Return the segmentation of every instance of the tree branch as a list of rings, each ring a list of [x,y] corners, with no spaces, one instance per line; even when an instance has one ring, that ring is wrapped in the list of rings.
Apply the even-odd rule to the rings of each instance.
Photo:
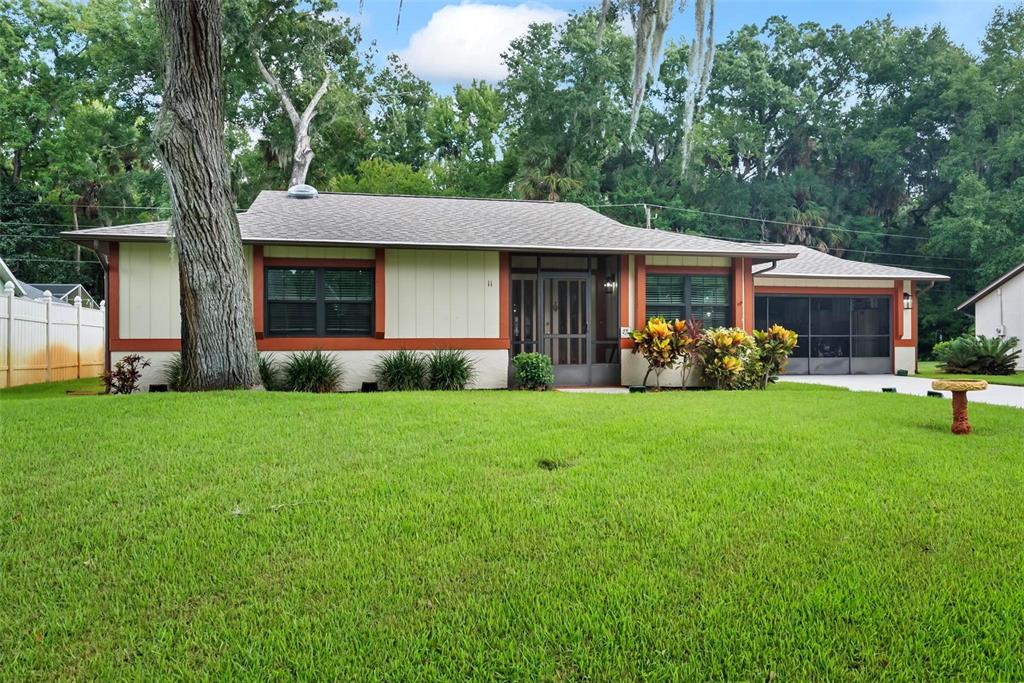
[[[301,119],[290,98],[278,79],[266,68],[260,56],[258,51],[254,49],[252,53],[261,74],[264,80],[281,99],[288,116],[294,127],[299,127]]]
[[[331,76],[330,70],[325,68],[325,76],[323,81],[306,108],[302,116],[301,122],[307,127],[315,115],[319,102],[326,93],[330,84]]]

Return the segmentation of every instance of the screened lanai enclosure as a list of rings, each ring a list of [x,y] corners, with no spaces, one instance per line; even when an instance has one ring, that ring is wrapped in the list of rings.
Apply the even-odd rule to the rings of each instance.
[[[892,372],[892,305],[890,296],[839,296],[761,295],[755,299],[755,328],[764,329],[773,324],[779,324],[798,333],[799,342],[788,364],[787,374],[882,374]]]

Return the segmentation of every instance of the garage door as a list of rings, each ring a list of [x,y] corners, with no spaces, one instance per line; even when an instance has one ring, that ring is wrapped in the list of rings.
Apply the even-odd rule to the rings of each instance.
[[[886,374],[891,372],[892,365],[891,318],[891,297],[765,295],[756,297],[755,326],[759,329],[764,329],[773,324],[780,324],[799,333],[799,343],[788,365],[787,374]]]

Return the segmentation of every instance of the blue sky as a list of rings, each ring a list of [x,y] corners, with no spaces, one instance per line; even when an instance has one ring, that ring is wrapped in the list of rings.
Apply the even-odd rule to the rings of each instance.
[[[599,5],[600,0],[551,0],[532,2],[520,0],[404,0],[399,27],[394,26],[400,0],[365,0],[363,11],[359,14],[357,0],[339,0],[339,10],[361,23],[365,39],[375,40],[382,56],[392,51],[401,54],[417,74],[431,81],[438,89],[447,89],[455,82],[465,82],[474,77],[495,80],[501,76],[500,53],[514,36],[522,32],[532,20],[557,20],[571,12]],[[890,2],[865,0],[716,0],[716,37],[720,39],[745,23],[760,23],[773,14],[785,15],[794,22],[813,21],[826,25],[841,24],[848,28],[889,13],[898,25],[943,24],[955,41],[975,52],[995,7],[1001,5],[1009,7],[1016,3],[984,0],[901,0]],[[692,16],[689,12],[675,17],[670,33],[673,38],[688,35],[692,27]]]

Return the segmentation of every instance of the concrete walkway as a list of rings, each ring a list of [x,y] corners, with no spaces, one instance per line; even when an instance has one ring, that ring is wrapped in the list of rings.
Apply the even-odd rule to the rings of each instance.
[[[786,375],[780,377],[780,381],[794,382],[843,387],[855,391],[881,392],[883,387],[895,387],[898,393],[925,396],[931,389],[931,379],[916,377],[905,377],[892,375]],[[978,402],[1024,408],[1024,387],[1017,387],[989,384],[987,390],[970,392],[969,402]],[[950,392],[942,392],[945,398],[951,398]]]

